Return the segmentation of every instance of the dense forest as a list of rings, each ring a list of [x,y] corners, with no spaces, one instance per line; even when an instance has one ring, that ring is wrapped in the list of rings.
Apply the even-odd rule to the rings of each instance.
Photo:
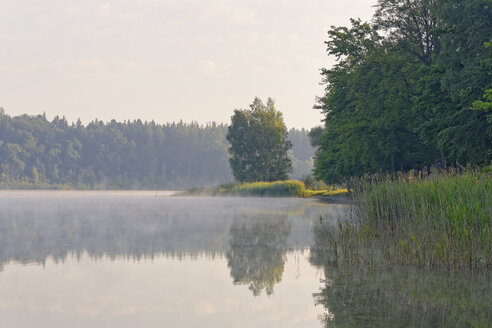
[[[200,125],[196,123],[186,124],[182,122],[162,125],[153,122],[131,121],[119,122],[113,121],[106,123],[96,120],[85,126],[79,121],[71,124],[64,118],[55,117],[51,122],[43,115],[32,116],[26,115],[11,117],[0,108],[0,188],[68,188],[91,189],[155,189],[160,188],[175,189],[211,185],[233,181],[228,161],[227,125],[219,124]],[[310,173],[314,150],[309,144],[308,131],[292,129],[288,133],[292,136],[294,146],[292,156],[300,156],[293,160],[299,169],[294,170],[293,175],[302,176]]]
[[[317,177],[327,182],[340,181],[352,176],[360,176],[366,173],[404,171],[432,166],[438,167],[459,166],[481,166],[491,164],[492,155],[492,1],[488,0],[414,0],[379,0],[372,22],[368,23],[353,19],[348,27],[331,27],[326,45],[328,54],[336,58],[336,65],[322,71],[323,82],[326,86],[325,95],[319,98],[316,106],[325,116],[324,132],[319,138],[319,129],[314,132],[318,148],[315,172]]]

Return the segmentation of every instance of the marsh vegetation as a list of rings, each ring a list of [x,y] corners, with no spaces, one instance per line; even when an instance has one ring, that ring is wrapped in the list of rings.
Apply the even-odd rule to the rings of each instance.
[[[424,177],[397,175],[376,175],[354,180],[352,197],[353,201],[349,207],[348,217],[340,222],[337,227],[329,226],[317,231],[320,242],[326,243],[324,248],[333,256],[330,261],[335,264],[339,261],[376,266],[383,264],[394,265],[410,265],[419,267],[474,268],[490,268],[492,261],[492,178],[489,172],[470,171],[460,175],[451,172]]]
[[[334,224],[332,220],[320,218],[313,228],[314,242],[310,257],[311,262],[324,269],[325,285],[315,296],[316,301],[324,306],[326,311],[322,318],[325,327],[490,327],[492,323],[490,308],[492,301],[491,242],[492,212],[492,180],[488,172],[471,171],[460,175],[453,172],[423,177],[403,175],[372,175],[353,182],[352,202],[348,207],[347,215]]]

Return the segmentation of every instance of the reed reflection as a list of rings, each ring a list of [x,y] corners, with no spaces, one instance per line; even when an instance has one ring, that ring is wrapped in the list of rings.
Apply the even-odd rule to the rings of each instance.
[[[330,236],[334,233],[333,226],[319,222],[314,228],[314,244],[311,248],[310,263],[323,269],[325,277],[325,285],[314,297],[316,303],[324,306],[326,311],[322,319],[323,326],[328,327],[492,327],[492,321],[492,275],[488,272],[462,272],[442,271],[431,269],[419,269],[404,267],[390,267],[357,265],[357,261],[348,261],[341,252],[336,253],[333,246],[329,241]]]

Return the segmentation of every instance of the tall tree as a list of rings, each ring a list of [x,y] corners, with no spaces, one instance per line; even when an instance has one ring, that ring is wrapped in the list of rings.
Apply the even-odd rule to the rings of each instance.
[[[268,181],[285,180],[288,178],[288,174],[292,169],[292,164],[287,151],[292,147],[292,143],[287,140],[287,130],[281,113],[275,110],[274,102],[270,97],[265,105],[259,98],[255,98],[249,110],[235,110],[226,137],[230,144],[229,150],[231,157],[229,161],[233,174],[237,181]]]
[[[352,27],[334,27],[329,31],[330,39],[327,43],[328,53],[336,56],[339,62],[331,69],[326,69],[322,72],[326,86],[326,95],[320,98],[317,106],[325,115],[325,130],[321,138],[316,161],[315,176],[329,182],[335,182],[351,176],[359,176],[367,172],[405,170],[428,163],[429,150],[414,131],[411,99],[413,91],[412,82],[415,78],[415,68],[418,67],[417,58],[412,60],[398,51],[392,42],[386,42],[374,27],[359,20],[352,20]]]
[[[326,92],[315,107],[321,110],[325,117],[325,130],[318,142],[315,172],[319,178],[331,182],[372,172],[417,169],[427,165],[453,163],[484,165],[492,160],[492,130],[487,120],[487,90],[492,87],[492,53],[490,38],[492,34],[492,0],[379,0],[372,25],[353,19],[351,27],[331,27],[327,44],[328,54],[336,57],[337,63],[331,68],[322,70],[323,81],[326,85]]]

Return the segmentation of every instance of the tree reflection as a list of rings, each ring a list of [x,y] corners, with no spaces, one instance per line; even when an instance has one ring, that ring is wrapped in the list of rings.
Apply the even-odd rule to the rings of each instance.
[[[377,265],[370,267],[345,262],[342,257],[336,255],[328,237],[333,234],[333,227],[319,223],[314,228],[315,243],[311,249],[311,262],[324,270],[325,284],[321,291],[313,295],[316,303],[325,306],[326,312],[322,319],[324,327],[492,327],[492,314],[490,310],[492,302],[492,282],[490,272],[455,272],[403,267],[378,267]]]
[[[66,198],[47,197],[41,192],[38,197],[0,198],[0,273],[5,263],[14,262],[44,264],[49,257],[62,264],[68,257],[74,256],[78,258],[85,254],[94,259],[102,258],[139,260],[145,258],[151,259],[157,256],[192,259],[203,256],[211,258],[226,255],[235,282],[255,281],[253,288],[258,293],[264,289],[271,294],[274,284],[281,280],[285,253],[287,248],[303,249],[312,244],[310,221],[305,217],[315,217],[327,209],[321,205],[314,205],[292,199],[287,200],[277,199],[273,202],[267,199],[203,198],[111,198],[82,197]]]
[[[287,250],[287,238],[291,230],[291,225],[287,218],[287,215],[275,215],[260,215],[240,218],[236,217],[231,226],[229,231],[230,239],[230,249],[226,254],[231,274],[235,284],[248,285],[254,296],[259,296],[264,289],[267,295],[273,294],[275,284],[281,281],[284,268],[285,258]]]
[[[225,253],[227,245],[227,228],[232,213],[226,209],[211,207],[209,203],[196,201],[192,208],[184,200],[126,199],[116,199],[100,200],[92,198],[64,201],[53,199],[13,199],[7,204],[6,200],[0,200],[0,271],[2,267],[1,262],[44,263],[49,256],[56,262],[62,262],[71,255],[79,258],[84,253],[95,259],[105,257],[112,259],[120,258],[133,259],[151,258],[162,255],[180,259],[205,255],[211,257]]]

